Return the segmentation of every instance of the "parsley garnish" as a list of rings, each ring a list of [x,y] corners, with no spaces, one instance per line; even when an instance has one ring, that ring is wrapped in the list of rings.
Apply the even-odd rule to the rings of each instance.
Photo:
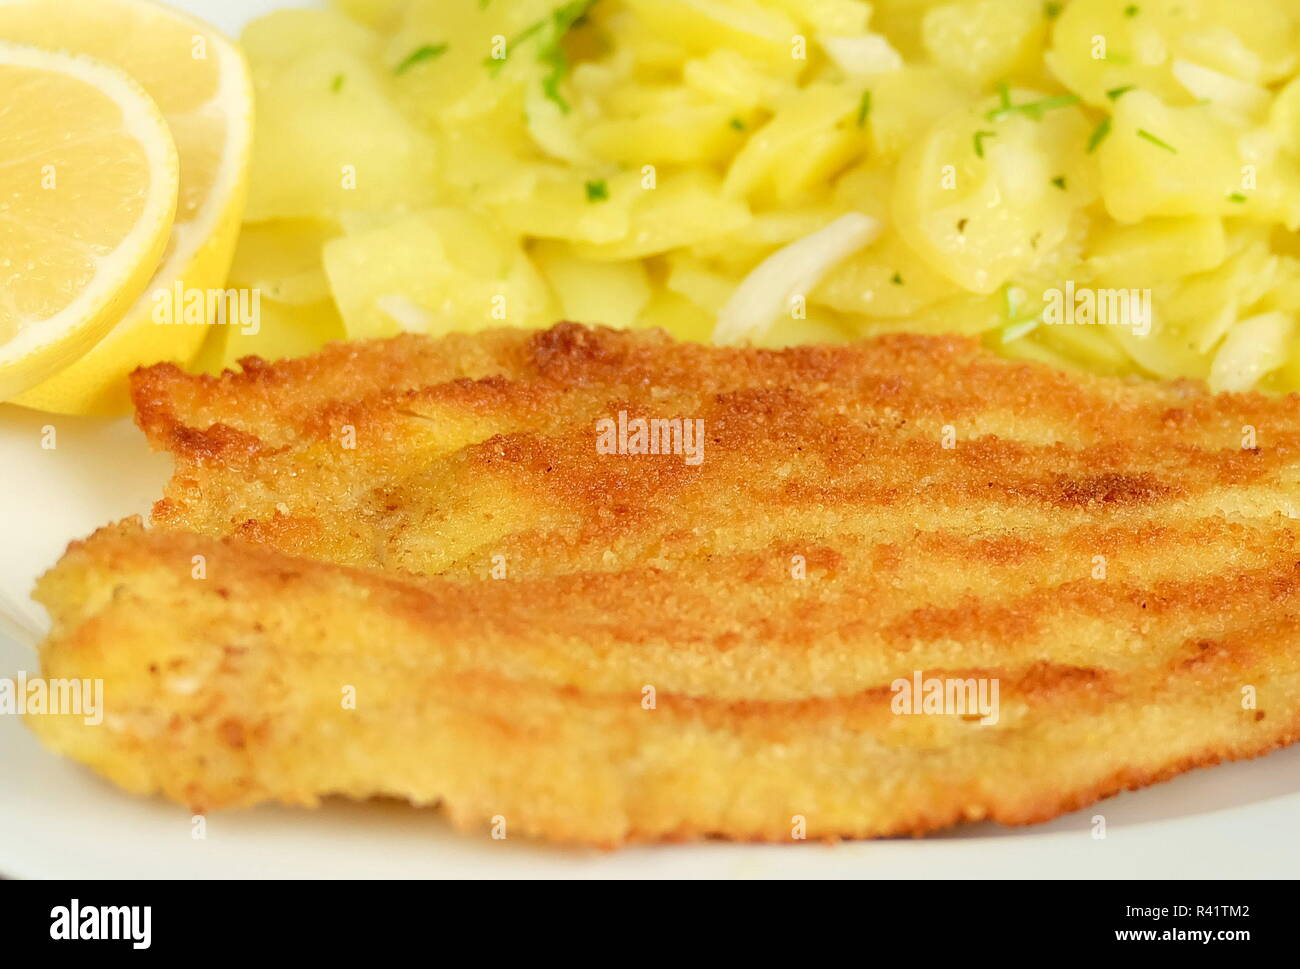
[[[1178,153],[1176,148],[1145,129],[1138,129],[1136,134],[1140,137],[1172,153]]]
[[[1002,289],[1004,305],[1004,312],[1005,316],[1008,321],[1015,321],[1017,309],[1016,294],[1010,283],[1004,283]]]
[[[609,199],[609,192],[607,182],[602,179],[600,180],[590,180],[585,183],[586,197],[589,203],[604,201]]]
[[[583,20],[598,0],[571,0],[552,11],[550,15],[529,26],[508,43],[504,58],[487,58],[487,65],[495,73],[504,65],[514,47],[526,41],[535,35],[539,36],[537,52],[538,61],[549,69],[542,81],[542,87],[546,97],[555,102],[564,114],[570,112],[570,106],[560,92],[559,87],[569,68],[568,59],[563,47],[563,39],[573,27]]]
[[[1000,102],[1000,110],[1007,111],[1012,107],[1009,88],[1006,82],[1000,82],[998,85],[998,90]]]
[[[331,83],[331,91],[334,93],[338,93],[343,87],[345,80],[345,75],[340,73],[334,76]]]
[[[1051,179],[1051,183],[1063,191],[1067,190],[1067,181],[1065,175],[1059,175]]]
[[[1233,193],[1227,196],[1228,200],[1237,203],[1244,203],[1247,201],[1247,197],[1241,193]]]
[[[903,285],[904,281],[900,273],[896,271],[891,277],[891,283],[895,285]]]
[[[1034,318],[1029,320],[1017,323],[1011,324],[1003,328],[1001,338],[1001,343],[1006,344],[1012,342],[1026,335],[1034,330],[1040,325],[1040,318]]]
[[[742,132],[747,129],[745,123],[738,117],[733,117],[730,121],[730,127],[737,131]]]
[[[434,45],[424,45],[414,50],[394,68],[394,74],[400,76],[419,63],[436,58],[445,53],[448,48],[448,44],[442,43]]]
[[[1004,85],[999,88],[1002,96],[1002,104],[986,114],[987,120],[995,122],[1003,119],[1014,113],[1022,113],[1034,121],[1039,121],[1046,111],[1075,104],[1080,101],[1079,96],[1072,94],[1060,95],[1018,105],[1010,104],[1009,94]]]
[[[975,132],[974,137],[974,148],[976,156],[982,158],[984,157],[983,139],[989,137],[996,137],[996,132],[980,130]]]
[[[1123,86],[1114,88],[1106,91],[1106,97],[1112,101],[1116,100],[1124,94],[1136,88],[1136,85],[1130,84]]]
[[[858,128],[863,128],[871,110],[872,104],[872,92],[866,89],[863,93],[858,109],[856,121]]]
[[[1055,19],[1060,13],[1062,9],[1061,3],[1048,1],[1043,4],[1043,10],[1044,16],[1048,19]]]
[[[548,21],[544,19],[536,22],[527,27],[507,43],[503,56],[499,58],[491,56],[485,60],[485,64],[494,74],[500,71],[509,58],[515,46],[521,44],[539,32],[547,25]]]
[[[1112,118],[1108,116],[1099,123],[1090,136],[1087,146],[1087,152],[1090,153],[1094,152],[1110,133],[1112,126]]]
[[[1129,18],[1136,17],[1140,12],[1140,8],[1135,4],[1129,4],[1124,11],[1124,15]]]

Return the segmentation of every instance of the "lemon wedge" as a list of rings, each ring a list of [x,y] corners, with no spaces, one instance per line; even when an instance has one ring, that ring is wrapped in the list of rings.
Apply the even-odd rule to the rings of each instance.
[[[167,243],[178,194],[178,156],[166,122],[144,89],[119,70],[91,59],[0,43],[0,401],[21,392],[89,350],[147,287]]]
[[[115,413],[127,407],[125,376],[138,365],[167,360],[185,364],[193,360],[212,327],[181,322],[159,325],[155,309],[174,294],[205,294],[224,287],[242,217],[252,139],[253,91],[247,66],[240,50],[210,25],[147,0],[8,0],[0,3],[0,40],[74,51],[115,65],[134,77],[158,105],[174,138],[180,162],[179,201],[163,260],[144,290],[124,310],[119,322],[89,352],[58,373],[14,399],[18,404],[59,413]]]

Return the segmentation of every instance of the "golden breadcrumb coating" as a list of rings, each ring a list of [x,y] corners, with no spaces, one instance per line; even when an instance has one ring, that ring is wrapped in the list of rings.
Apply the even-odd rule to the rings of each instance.
[[[335,346],[311,357],[205,378],[162,364],[134,375],[138,419],[153,444],[176,455],[176,472],[149,528],[127,521],[74,545],[37,591],[57,624],[41,651],[47,676],[103,676],[109,715],[99,728],[72,717],[32,718],[44,741],[138,793],[161,792],[198,810],[276,801],[309,805],[330,794],[439,803],[465,828],[503,818],[510,832],[592,844],[708,836],[768,840],[923,833],[967,819],[1033,823],[1206,763],[1259,754],[1300,738],[1300,484],[1300,401],[1078,376],[994,357],[961,337],[890,336],[857,345],[765,351],[676,344],[660,334],[563,326]],[[693,465],[680,454],[599,454],[597,421],[633,417],[703,420],[703,461]],[[894,681],[919,677],[997,682],[996,723],[966,711],[896,714]]]

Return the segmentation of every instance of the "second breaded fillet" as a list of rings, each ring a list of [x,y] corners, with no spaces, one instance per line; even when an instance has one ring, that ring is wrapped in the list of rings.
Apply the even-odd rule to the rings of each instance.
[[[140,424],[178,463],[152,530],[125,522],[74,546],[38,590],[57,624],[42,653],[47,676],[104,676],[109,711],[103,728],[62,717],[32,721],[45,740],[136,792],[158,791],[200,810],[273,800],[310,804],[331,793],[439,802],[465,827],[500,819],[514,832],[596,844],[709,835],[762,840],[920,833],[967,819],[1033,822],[1201,764],[1262,753],[1300,737],[1300,524],[1300,402],[1074,376],[994,358],[961,338],[891,337],[849,347],[758,351],[675,344],[657,335],[560,326],[541,333],[506,331],[434,341],[410,336],[208,379],[157,366],[134,381]],[[600,453],[600,428],[644,418],[703,420],[703,455]],[[991,717],[950,693],[937,707],[901,708],[902,684],[956,684],[997,700]]]

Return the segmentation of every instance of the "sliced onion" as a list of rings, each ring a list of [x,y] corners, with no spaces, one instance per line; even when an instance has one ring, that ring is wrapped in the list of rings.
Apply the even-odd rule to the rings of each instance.
[[[1266,375],[1285,363],[1295,322],[1290,315],[1280,312],[1270,312],[1239,321],[1231,328],[1215,356],[1209,375],[1209,387],[1214,392],[1250,390]]]
[[[822,229],[792,243],[769,256],[741,282],[719,314],[713,337],[715,344],[730,345],[762,337],[789,307],[794,296],[808,293],[832,269],[844,259],[868,245],[878,237],[882,228],[879,220],[860,213],[850,213],[840,217]]]
[[[901,54],[892,47],[884,36],[870,33],[864,35],[844,37],[823,35],[818,38],[820,44],[834,63],[846,74],[857,77],[867,77],[888,73],[902,68],[904,63]]]
[[[375,304],[379,309],[399,324],[402,330],[407,332],[426,333],[430,331],[433,319],[431,314],[403,294],[397,293],[387,293],[376,299]]]
[[[1187,60],[1177,59],[1172,64],[1172,73],[1184,88],[1197,98],[1210,102],[1211,106],[1222,109],[1245,119],[1258,119],[1268,107],[1270,100],[1269,92],[1265,89]]]

